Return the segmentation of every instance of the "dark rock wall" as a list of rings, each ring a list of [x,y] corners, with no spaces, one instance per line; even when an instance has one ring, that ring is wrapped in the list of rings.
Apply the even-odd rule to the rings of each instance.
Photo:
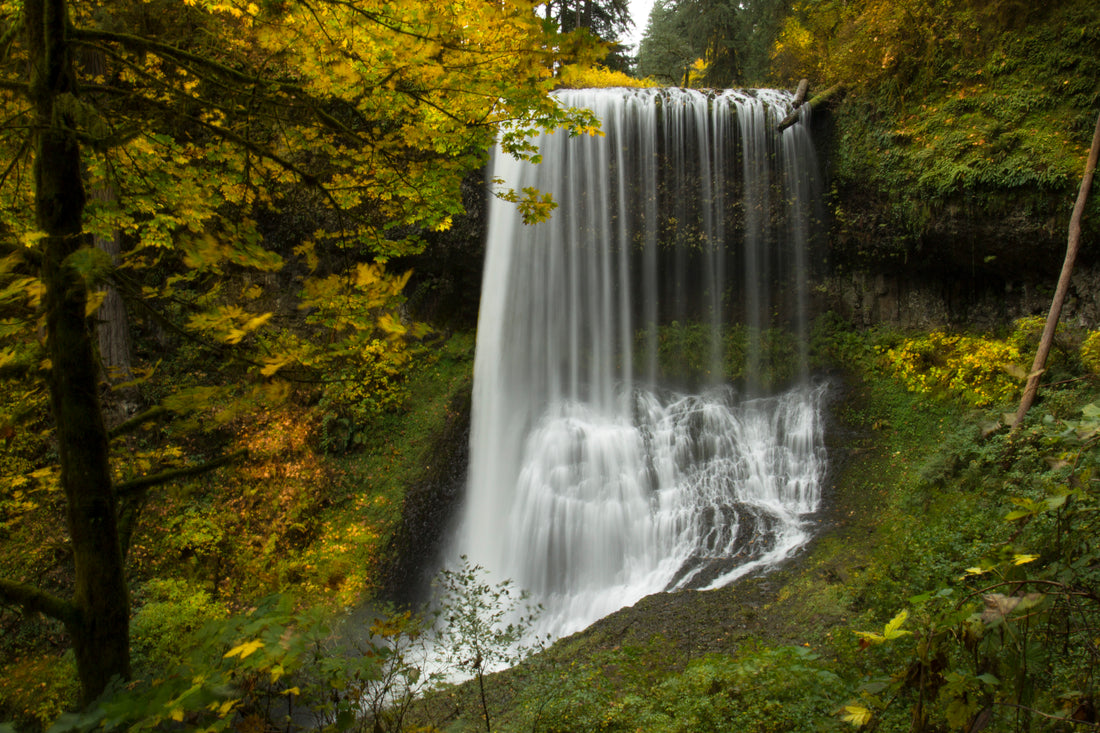
[[[1024,316],[1047,314],[1057,281],[1057,274],[1043,278],[1024,278],[1025,272],[1014,278],[995,276],[978,277],[963,275],[954,277],[918,273],[877,272],[870,268],[858,272],[825,274],[815,285],[818,309],[832,310],[857,325],[865,327],[880,324],[917,329],[944,327],[992,329]],[[1100,269],[1089,265],[1076,267],[1062,317],[1063,321],[1080,327],[1095,328],[1100,324]]]
[[[427,599],[432,579],[440,567],[445,544],[464,494],[469,455],[469,437],[471,392],[468,388],[457,395],[451,405],[451,418],[426,455],[431,456],[431,462],[417,481],[407,489],[403,507],[402,524],[396,533],[386,556],[391,559],[384,581],[384,599],[401,607],[411,607]]]

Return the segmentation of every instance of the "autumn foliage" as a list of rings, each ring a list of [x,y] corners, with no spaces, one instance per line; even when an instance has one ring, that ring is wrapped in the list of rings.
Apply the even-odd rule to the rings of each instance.
[[[564,110],[547,96],[554,68],[587,52],[585,43],[544,29],[532,2],[384,2],[377,0],[265,3],[156,0],[130,3],[1,0],[0,10],[0,279],[0,372],[12,380],[0,428],[21,450],[1,465],[20,491],[4,498],[5,521],[27,521],[38,508],[64,509],[62,571],[56,579],[34,572],[35,562],[15,564],[0,576],[0,600],[60,620],[74,644],[84,703],[104,689],[112,676],[129,676],[127,562],[144,562],[143,516],[174,532],[180,552],[201,559],[233,532],[188,505],[170,516],[150,507],[153,488],[203,475],[246,456],[257,436],[236,442],[242,419],[262,407],[277,421],[287,400],[323,400],[349,412],[342,383],[366,375],[384,412],[398,408],[401,372],[410,366],[405,343],[427,333],[400,311],[407,274],[388,272],[387,261],[423,249],[423,233],[446,230],[461,209],[460,182],[483,162],[494,138],[516,155],[529,155],[528,135],[542,126],[590,125],[589,116]],[[294,516],[300,485],[273,502],[275,537],[303,543],[311,530]],[[94,339],[113,332],[131,336],[132,353],[97,350]],[[283,435],[291,455],[300,449],[313,423],[304,419]],[[102,304],[120,296],[124,306],[108,310]]]

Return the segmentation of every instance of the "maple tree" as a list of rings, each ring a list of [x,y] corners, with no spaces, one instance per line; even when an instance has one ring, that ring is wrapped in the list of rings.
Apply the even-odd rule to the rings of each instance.
[[[229,393],[244,393],[247,402],[275,401],[286,392],[280,381],[324,370],[328,358],[351,358],[382,341],[401,339],[408,329],[391,308],[405,278],[385,271],[388,259],[420,250],[422,231],[446,229],[461,207],[459,188],[464,173],[479,166],[498,131],[506,151],[533,156],[526,139],[536,126],[590,125],[586,116],[561,109],[547,96],[552,68],[583,50],[575,41],[545,32],[531,2],[320,0],[250,3],[216,0],[154,0],[131,3],[0,0],[0,309],[6,344],[0,350],[0,372],[48,388],[58,469],[36,471],[34,481],[61,486],[72,562],[72,590],[59,592],[9,578],[0,580],[0,601],[61,620],[72,639],[84,703],[91,702],[113,678],[129,676],[127,547],[145,492],[159,482],[208,470],[234,457],[225,454],[201,462],[170,458],[140,475],[124,476],[116,440],[156,419],[199,411],[231,414]],[[106,416],[93,326],[107,285],[181,338],[237,363],[249,389],[194,388],[176,392],[161,384],[159,403],[126,419]],[[325,342],[285,330],[266,340],[274,313],[258,282],[298,292],[293,304],[306,309]],[[282,242],[264,223],[301,216],[309,229],[291,243]],[[552,205],[534,191],[509,195],[538,218]],[[6,435],[27,429],[16,414],[1,416]],[[121,242],[117,257],[93,246],[96,239]]]

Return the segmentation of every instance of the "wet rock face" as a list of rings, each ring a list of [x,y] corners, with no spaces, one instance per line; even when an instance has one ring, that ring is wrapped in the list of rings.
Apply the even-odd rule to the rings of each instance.
[[[883,324],[907,328],[929,328],[955,326],[978,329],[991,329],[1024,316],[1045,314],[1049,308],[1052,294],[1057,282],[1057,272],[1043,279],[1037,275],[1028,279],[1023,272],[1012,278],[998,275],[961,273],[954,276],[940,274],[859,271],[822,277],[814,289],[819,295],[819,309],[834,311],[859,326]],[[1069,295],[1062,314],[1063,320],[1082,327],[1094,328],[1100,325],[1100,268],[1080,264],[1075,270]]]
[[[431,459],[420,479],[407,491],[403,508],[402,525],[396,533],[387,554],[391,563],[386,570],[383,598],[401,607],[410,607],[425,601],[429,594],[431,580],[441,565],[441,556],[463,493],[469,461],[470,395],[468,389],[457,396],[451,406],[452,417],[427,454]]]

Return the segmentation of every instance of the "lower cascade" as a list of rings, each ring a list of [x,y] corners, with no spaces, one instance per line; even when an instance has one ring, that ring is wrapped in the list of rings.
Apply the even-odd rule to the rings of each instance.
[[[526,225],[512,203],[495,199],[490,206],[485,272],[478,329],[467,496],[452,549],[500,580],[510,579],[543,608],[535,633],[557,637],[574,632],[650,593],[681,588],[713,588],[789,555],[809,538],[804,518],[818,509],[824,465],[821,407],[826,387],[811,383],[806,365],[806,251],[815,203],[816,162],[806,123],[777,132],[777,122],[790,112],[789,94],[773,91],[613,90],[559,91],[559,103],[593,110],[602,122],[603,136],[543,135],[537,142],[542,162],[536,165],[496,153],[490,174],[509,188],[548,191],[559,205],[548,222]]]

